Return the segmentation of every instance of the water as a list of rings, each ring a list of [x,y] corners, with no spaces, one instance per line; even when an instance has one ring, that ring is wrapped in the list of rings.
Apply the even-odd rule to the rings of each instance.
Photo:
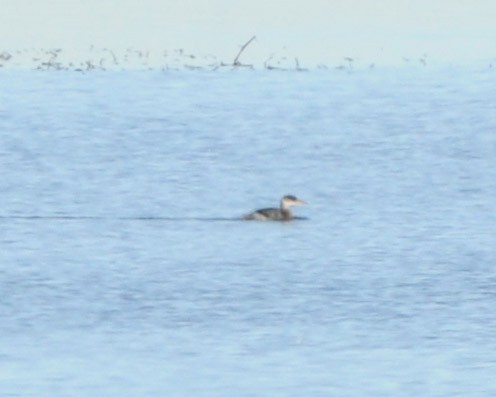
[[[424,70],[327,71],[306,73],[234,72],[230,73],[172,72],[47,73],[4,71],[0,76],[0,367],[0,396],[138,396],[389,396],[493,396],[496,392],[496,313],[496,204],[496,85],[493,72],[464,69]],[[304,219],[289,223],[239,222],[242,213],[272,205],[289,192],[310,203],[295,210]]]

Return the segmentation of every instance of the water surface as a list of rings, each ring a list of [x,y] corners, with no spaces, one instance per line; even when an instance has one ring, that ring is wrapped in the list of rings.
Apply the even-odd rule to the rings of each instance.
[[[330,396],[418,396],[495,395],[496,360],[496,248],[496,125],[494,72],[468,69],[414,70],[405,69],[352,72],[328,71],[305,73],[234,72],[230,73],[174,72],[45,73],[5,71],[0,74],[0,251],[0,386],[5,396],[101,395],[144,396]],[[310,204],[294,210],[304,219],[288,223],[248,222],[238,219],[253,209],[276,205],[282,195],[295,194]]]

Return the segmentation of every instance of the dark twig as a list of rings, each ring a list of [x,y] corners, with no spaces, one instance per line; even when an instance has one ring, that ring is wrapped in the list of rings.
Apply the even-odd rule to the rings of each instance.
[[[233,62],[233,66],[237,67],[240,66],[252,66],[250,65],[244,65],[239,62],[239,58],[248,45],[254,40],[255,40],[256,36],[253,36],[243,45],[235,58]]]
[[[300,64],[298,58],[295,58],[295,70],[298,71],[305,71],[308,69],[302,68],[300,66]]]

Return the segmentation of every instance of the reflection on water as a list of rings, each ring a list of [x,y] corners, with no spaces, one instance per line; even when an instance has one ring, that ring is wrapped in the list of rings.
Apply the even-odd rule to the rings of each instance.
[[[11,73],[0,78],[9,98],[0,105],[0,192],[0,354],[3,364],[0,381],[4,395],[176,395],[313,395],[383,396],[388,395],[493,395],[496,391],[495,287],[496,157],[493,75],[466,70],[424,71],[397,70],[391,73],[308,74],[228,73],[116,73],[83,75]],[[239,222],[243,214],[290,191],[305,197],[313,205],[301,208],[295,222]]]

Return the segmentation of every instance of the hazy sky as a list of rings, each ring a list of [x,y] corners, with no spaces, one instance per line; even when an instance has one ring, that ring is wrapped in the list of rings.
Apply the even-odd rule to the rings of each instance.
[[[496,58],[496,0],[83,0],[0,0],[0,49],[41,48],[54,47],[68,49],[84,49],[92,45],[117,49],[133,46],[142,49],[166,49],[183,48],[187,51],[198,54],[211,53],[231,60],[241,44],[255,34],[257,39],[246,52],[246,57],[266,57],[272,53],[282,53],[310,63],[327,62],[349,56],[372,62],[405,57],[419,57],[426,53],[429,59],[464,61]]]

